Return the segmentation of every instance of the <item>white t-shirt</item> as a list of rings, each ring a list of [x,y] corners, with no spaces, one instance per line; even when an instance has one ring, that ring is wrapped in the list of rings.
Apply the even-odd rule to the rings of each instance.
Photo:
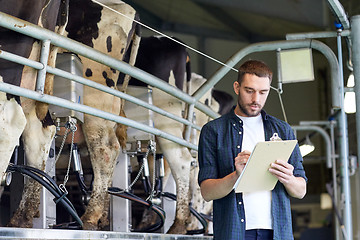
[[[246,230],[253,229],[272,229],[271,202],[271,191],[258,191],[256,192],[244,192],[243,195],[246,223]],[[263,122],[261,115],[254,117],[246,117],[238,116],[243,122],[243,132],[242,151],[248,150],[252,152],[257,142],[265,141],[265,138]]]

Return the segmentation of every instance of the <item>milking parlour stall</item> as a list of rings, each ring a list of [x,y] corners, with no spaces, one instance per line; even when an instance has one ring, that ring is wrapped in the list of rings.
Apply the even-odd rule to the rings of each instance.
[[[182,7],[194,6],[198,13],[195,18],[216,28],[220,18],[227,27],[235,18],[225,11],[232,3],[225,1],[218,11],[215,3],[209,0],[183,1],[184,6],[177,0],[156,2],[148,10],[142,1],[96,0],[0,0],[0,181],[0,239],[213,239],[212,218],[212,201],[206,202],[202,197],[197,177],[199,170],[197,155],[200,130],[206,123],[227,113],[237,104],[237,96],[228,88],[236,78],[240,62],[248,58],[263,57],[276,65],[276,79],[270,88],[276,101],[270,100],[268,105],[279,108],[280,117],[290,123],[300,145],[316,135],[324,147],[322,160],[330,179],[326,185],[329,208],[320,215],[330,214],[333,220],[332,231],[316,225],[322,236],[332,233],[334,239],[355,239],[353,232],[360,231],[352,219],[356,205],[351,206],[351,176],[358,176],[356,156],[350,156],[344,95],[352,90],[343,88],[343,58],[348,57],[356,82],[360,80],[358,54],[356,46],[359,42],[359,18],[355,15],[350,23],[339,1],[329,0],[327,7],[337,22],[335,31],[286,34],[286,40],[255,36],[225,57],[210,51],[213,42],[203,40],[221,34],[235,43],[238,38],[221,31],[198,30],[185,21],[179,24],[170,15],[171,9],[191,16],[191,12],[181,11]],[[301,121],[299,125],[291,124],[294,112],[290,111],[289,122],[285,111],[294,94],[291,85],[315,82],[313,56],[320,57],[328,64],[328,79],[330,109],[327,120]],[[304,202],[295,202],[293,230],[295,239],[302,239],[306,236],[319,237],[310,226],[314,226],[314,203],[310,206],[306,197]],[[337,41],[336,54],[332,48],[316,38],[327,38]],[[169,14],[166,25],[154,12],[166,10]],[[342,57],[341,39],[345,39],[348,56]],[[312,195],[311,181],[309,177],[309,190]],[[307,5],[300,0],[299,7]],[[195,42],[197,34],[203,34]]]

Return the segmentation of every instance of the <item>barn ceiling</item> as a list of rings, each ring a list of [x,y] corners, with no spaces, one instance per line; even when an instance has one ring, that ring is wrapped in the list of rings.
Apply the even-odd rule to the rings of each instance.
[[[333,30],[335,18],[331,11],[327,0],[255,0],[176,0],[156,0],[152,1],[136,0],[123,0],[134,7],[140,14],[141,22],[160,31],[167,31],[190,34],[202,37],[208,37],[226,39],[238,40],[251,43],[255,42],[275,40],[284,40],[287,33],[294,33]],[[360,14],[360,5],[358,0],[339,0],[348,16]]]

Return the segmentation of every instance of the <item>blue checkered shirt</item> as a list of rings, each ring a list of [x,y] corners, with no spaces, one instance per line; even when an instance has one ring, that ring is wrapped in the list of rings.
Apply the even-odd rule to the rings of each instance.
[[[204,125],[201,131],[199,143],[198,157],[200,169],[198,177],[199,184],[206,179],[215,179],[222,178],[235,171],[234,160],[237,155],[241,150],[243,135],[243,130],[242,121],[234,113],[234,107],[229,113]],[[233,189],[227,196],[213,201],[213,212],[214,240],[240,240],[244,239],[246,222],[242,196],[242,193],[235,193]],[[274,239],[279,240],[289,240],[293,239],[291,212],[289,196],[282,183],[278,182],[272,192],[272,206],[271,208],[273,221]],[[266,142],[270,139],[274,133],[278,133],[279,137],[284,140],[290,140],[295,139],[294,133],[289,124],[272,116],[268,115],[263,110],[262,113]],[[288,162],[294,166],[294,176],[298,177],[302,177],[307,181],[302,163],[303,160],[298,145],[297,145]]]

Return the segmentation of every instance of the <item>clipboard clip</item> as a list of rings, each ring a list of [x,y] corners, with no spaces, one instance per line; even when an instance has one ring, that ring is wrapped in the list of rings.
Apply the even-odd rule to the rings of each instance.
[[[270,141],[282,141],[282,140],[278,135],[278,133],[274,133],[272,137],[271,136]]]

